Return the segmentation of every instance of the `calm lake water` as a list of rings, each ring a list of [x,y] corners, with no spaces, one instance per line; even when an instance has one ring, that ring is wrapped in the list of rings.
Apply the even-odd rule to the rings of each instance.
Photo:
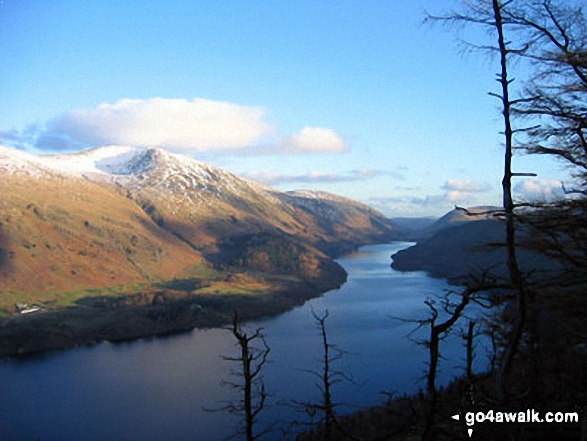
[[[230,372],[237,367],[221,357],[238,355],[234,339],[227,330],[210,329],[159,339],[119,344],[104,343],[90,348],[82,348],[22,361],[11,360],[0,362],[0,440],[85,441],[133,440],[144,441],[222,440],[233,433],[238,421],[232,414],[203,410],[219,408],[227,401],[236,400],[235,390],[221,383],[234,380]],[[351,411],[358,406],[376,405],[386,399],[380,392],[413,393],[424,387],[426,351],[406,337],[415,326],[393,318],[427,318],[428,310],[423,301],[448,289],[447,283],[420,272],[402,273],[390,269],[390,255],[411,244],[397,242],[392,244],[369,246],[338,260],[350,276],[343,286],[280,316],[246,324],[245,328],[251,330],[262,327],[271,350],[269,363],[263,371],[267,389],[272,395],[261,424],[277,422],[282,426],[304,415],[295,413],[290,406],[291,401],[316,402],[319,397],[315,376],[307,371],[319,371],[321,352],[320,335],[311,314],[311,307],[319,314],[329,310],[327,325],[330,342],[346,352],[333,368],[353,376],[353,382],[342,382],[334,388],[334,400],[345,405],[341,410]],[[441,365],[441,382],[462,373],[464,350],[462,341],[456,337],[443,343],[443,354],[446,358]],[[281,435],[275,433],[265,439],[280,439]]]

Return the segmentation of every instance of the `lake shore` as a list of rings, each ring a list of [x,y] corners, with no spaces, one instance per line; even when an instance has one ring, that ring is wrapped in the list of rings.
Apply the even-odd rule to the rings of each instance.
[[[88,299],[79,306],[14,316],[0,320],[0,358],[21,357],[52,351],[92,345],[105,341],[118,342],[162,336],[191,331],[196,328],[211,328],[224,326],[230,323],[235,312],[245,321],[278,315],[342,285],[347,279],[346,271],[339,267],[333,267],[326,276],[319,279],[304,279],[294,276],[274,275],[264,278],[270,289],[268,293],[232,294],[202,294],[168,290],[150,295],[148,304],[128,305],[123,300],[122,305],[100,299]]]

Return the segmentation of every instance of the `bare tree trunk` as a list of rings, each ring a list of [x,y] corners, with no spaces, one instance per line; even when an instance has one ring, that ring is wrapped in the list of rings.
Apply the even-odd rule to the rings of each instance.
[[[475,322],[471,320],[469,322],[467,336],[467,342],[466,349],[467,347],[466,358],[467,365],[466,368],[466,374],[468,382],[471,383],[473,378],[473,363],[474,357],[473,346],[474,332]]]
[[[435,382],[436,380],[439,352],[439,334],[437,326],[434,326],[434,320],[431,324],[429,355],[429,368],[427,376],[427,385],[428,407],[426,418],[424,431],[422,437],[422,441],[432,441],[436,438],[434,432],[435,426],[436,398],[437,398]]]
[[[424,441],[433,441],[435,438],[435,415],[437,402],[436,379],[438,367],[438,360],[440,355],[439,348],[439,344],[441,339],[459,319],[462,315],[465,308],[470,302],[473,294],[481,290],[478,286],[477,288],[467,288],[463,294],[459,303],[450,314],[450,317],[440,324],[435,324],[438,317],[438,311],[431,300],[426,302],[432,312],[432,317],[427,321],[423,321],[422,324],[428,322],[430,326],[429,355],[429,367],[427,377],[427,385],[428,407],[422,439]]]
[[[240,406],[227,406],[228,410],[234,413],[239,413],[244,414],[245,425],[243,433],[248,441],[253,441],[258,439],[259,435],[255,435],[254,428],[257,417],[264,408],[267,395],[263,381],[259,377],[262,368],[266,361],[270,350],[265,341],[260,329],[258,329],[250,336],[241,329],[238,315],[235,313],[232,326],[230,330],[235,337],[240,348],[240,357],[236,358],[224,357],[225,360],[237,362],[241,364],[242,370],[242,384],[231,384],[243,391],[243,398]],[[264,349],[258,349],[251,346],[251,341],[259,340],[264,344]],[[260,387],[256,393],[254,389],[257,383]]]
[[[241,350],[241,356],[244,382],[243,386],[244,398],[245,424],[246,424],[246,437],[247,441],[253,441],[253,427],[254,423],[253,419],[252,402],[252,385],[251,368],[250,363],[251,359],[249,353],[248,342],[245,334],[239,334],[235,326],[233,329],[233,333],[238,340]]]
[[[330,349],[330,345],[328,342],[325,322],[328,315],[329,315],[327,310],[321,318],[314,313],[314,317],[318,324],[320,329],[322,339],[323,351],[323,361],[322,382],[324,417],[324,441],[330,441],[331,437],[333,424],[335,419],[334,411],[331,394],[331,387],[332,383],[330,363],[331,357],[329,353]]]
[[[503,107],[505,146],[504,174],[502,182],[503,194],[503,205],[505,213],[506,229],[507,267],[510,282],[517,295],[516,315],[514,327],[505,350],[496,380],[496,390],[498,399],[503,400],[505,396],[506,380],[519,345],[520,340],[525,326],[527,307],[527,293],[523,276],[519,267],[516,250],[515,207],[512,196],[512,174],[513,134],[511,119],[511,102],[509,94],[509,86],[511,81],[508,76],[508,49],[504,34],[502,14],[502,3],[498,0],[492,0],[492,4],[496,30],[498,34],[498,44],[500,57],[501,71],[498,77],[498,81],[501,85],[501,93],[500,97]]]
[[[337,346],[329,342],[326,321],[329,316],[328,309],[322,315],[318,315],[312,308],[311,313],[320,332],[322,344],[322,360],[320,370],[310,370],[306,371],[318,379],[316,385],[320,392],[321,396],[319,402],[293,402],[296,406],[301,408],[313,419],[314,415],[319,415],[320,419],[315,429],[312,439],[320,439],[327,441],[342,439],[353,441],[359,441],[339,420],[335,410],[340,404],[333,401],[333,387],[337,384],[343,381],[348,381],[352,382],[352,376],[348,373],[342,372],[333,368],[337,361],[341,359],[344,354]]]

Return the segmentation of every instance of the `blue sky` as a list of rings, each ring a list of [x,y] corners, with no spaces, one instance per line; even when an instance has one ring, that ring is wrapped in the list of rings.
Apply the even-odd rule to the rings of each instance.
[[[498,102],[486,93],[496,90],[496,62],[483,55],[461,53],[454,35],[439,26],[422,25],[425,10],[444,13],[457,3],[451,0],[216,1],[98,0],[6,0],[0,1],[0,143],[39,153],[77,150],[113,143],[161,146],[225,168],[244,177],[260,180],[281,190],[308,189],[324,190],[361,200],[392,216],[442,215],[456,205],[499,204],[503,165]],[[536,172],[539,178],[516,183],[519,198],[548,197],[566,173],[547,158],[516,157],[517,171]]]

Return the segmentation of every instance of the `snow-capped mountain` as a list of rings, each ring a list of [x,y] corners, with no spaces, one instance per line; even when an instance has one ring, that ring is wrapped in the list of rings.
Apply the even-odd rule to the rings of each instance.
[[[161,149],[120,146],[108,146],[78,153],[33,157],[32,160],[55,173],[80,177],[104,186],[112,185],[126,190],[129,197],[145,203],[145,198],[158,200],[158,204],[171,210],[174,215],[187,207],[197,210],[197,217],[217,215],[234,205],[241,210],[247,211],[273,204],[280,204],[272,189],[261,184],[240,178],[219,168],[208,165],[186,156],[171,153]]]
[[[190,158],[160,149],[119,146],[108,146],[78,153],[37,156],[6,147],[0,148],[0,282],[13,292],[31,289],[59,289],[148,281],[179,276],[208,261],[222,265],[231,264],[255,242],[248,239],[257,236],[281,238],[301,245],[293,248],[323,259],[357,245],[389,240],[395,228],[383,215],[364,205],[348,199],[320,192],[303,192],[283,193]]]

